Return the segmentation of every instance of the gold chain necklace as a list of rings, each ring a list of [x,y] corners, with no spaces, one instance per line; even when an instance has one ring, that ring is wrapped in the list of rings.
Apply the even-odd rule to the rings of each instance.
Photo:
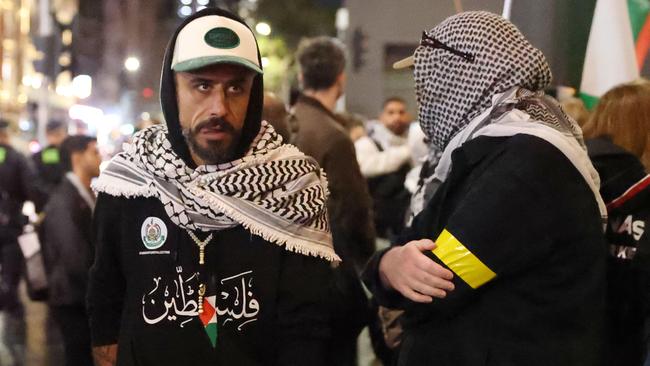
[[[212,233],[205,239],[203,241],[199,240],[197,236],[191,231],[187,230],[188,234],[199,248],[199,265],[204,265],[205,261],[205,248],[209,243],[213,237]],[[203,313],[203,298],[206,291],[206,287],[204,283],[200,283],[198,293],[198,313],[201,314]]]

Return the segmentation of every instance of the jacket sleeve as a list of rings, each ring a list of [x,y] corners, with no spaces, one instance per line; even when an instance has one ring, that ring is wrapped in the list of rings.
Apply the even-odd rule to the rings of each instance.
[[[323,160],[323,168],[327,174],[331,194],[328,205],[328,209],[331,220],[332,232],[336,251],[345,259],[350,258],[358,268],[362,267],[375,250],[375,235],[372,214],[371,201],[366,181],[361,174],[352,142],[346,138],[338,138],[331,142],[328,152]],[[341,248],[341,243],[346,246]]]
[[[90,272],[87,306],[90,320],[90,326],[93,346],[99,346],[117,343],[119,334],[126,283],[122,272],[119,251],[121,246],[119,229],[121,208],[119,204],[119,199],[100,193],[97,199],[93,223],[95,246],[95,260]]]
[[[326,357],[326,345],[331,336],[330,325],[330,315],[328,309],[326,296],[331,280],[331,270],[328,262],[318,258],[287,252],[284,256],[281,269],[278,297],[278,325],[280,339],[277,340],[278,350],[278,360],[273,364],[282,365],[325,365]]]
[[[19,178],[21,182],[21,186],[24,192],[24,198],[34,203],[38,211],[41,211],[44,205],[45,201],[43,194],[38,184],[38,178],[36,169],[31,160],[21,155],[19,157]]]
[[[46,242],[45,258],[49,268],[53,270],[60,270],[64,272],[67,278],[73,279],[75,283],[83,283],[84,290],[88,273],[87,252],[91,246],[78,224],[73,218],[73,214],[74,207],[69,201],[74,198],[66,197],[68,202],[63,202],[62,197],[53,196],[49,205],[46,206],[45,214],[44,227]]]
[[[364,279],[382,304],[399,308],[428,307],[440,317],[451,316],[473,299],[482,287],[500,279],[515,276],[543,261],[551,252],[553,241],[553,223],[557,218],[551,204],[558,199],[564,199],[561,184],[572,184],[562,171],[575,168],[568,166],[556,167],[557,175],[545,177],[547,170],[536,167],[520,168],[504,167],[500,164],[494,164],[479,178],[471,183],[471,188],[455,205],[441,232],[428,238],[436,241],[436,248],[431,252],[426,253],[430,258],[453,272],[455,289],[442,299],[435,299],[429,304],[416,304],[407,300],[395,291],[383,289],[378,277],[378,268],[382,253],[375,256],[366,270]],[[411,237],[405,238],[401,243],[411,240],[427,238],[426,235],[413,235],[428,232],[430,224],[421,214],[415,219]],[[520,172],[538,170],[531,174]]]
[[[363,136],[354,143],[357,159],[361,173],[365,177],[370,178],[385,174],[391,173],[397,171],[401,166],[409,161],[411,154],[410,147],[406,145],[402,146],[396,146],[388,148],[383,151],[379,150],[371,138],[367,136]]]

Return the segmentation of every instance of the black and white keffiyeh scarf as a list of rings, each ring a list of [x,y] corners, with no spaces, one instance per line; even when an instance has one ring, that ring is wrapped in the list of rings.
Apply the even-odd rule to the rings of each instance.
[[[576,123],[562,111],[557,102],[544,94],[543,89],[551,82],[551,71],[541,51],[532,46],[512,23],[497,15],[482,11],[460,13],[450,17],[425,34],[457,52],[423,43],[416,50],[414,55],[416,94],[419,108],[418,117],[423,131],[433,145],[432,151],[441,152],[431,162],[436,165],[431,175],[422,179],[414,200],[421,203],[412,207],[414,215],[421,209],[427,197],[431,197],[439,185],[445,181],[451,169],[451,153],[466,142],[479,136],[512,136],[516,134],[527,134],[541,138],[553,145],[564,154],[581,174],[592,191],[603,218],[607,215],[599,190],[600,179],[588,157],[580,129]],[[461,57],[459,52],[472,57]]]
[[[126,144],[123,152],[115,156],[94,185],[94,190],[114,196],[131,197],[154,197],[160,200],[172,222],[184,229],[205,231],[220,230],[242,225],[252,233],[292,251],[311,256],[321,257],[332,262],[340,261],[333,248],[326,207],[328,194],[326,177],[316,162],[291,145],[282,145],[282,139],[267,122],[263,121],[259,132],[244,157],[234,161],[218,165],[203,165],[191,170],[174,152],[168,139],[166,127],[161,125],[148,128],[137,133],[130,144]]]
[[[427,138],[440,149],[444,149],[449,141],[475,117],[492,105],[492,96],[506,91],[514,87],[522,87],[532,91],[542,90],[551,82],[551,72],[542,52],[530,44],[513,24],[498,15],[483,11],[475,11],[461,13],[450,17],[425,34],[458,51],[466,53],[473,57],[473,61],[467,60],[445,49],[431,47],[424,44],[417,48],[414,55],[414,69],[415,88],[418,105],[418,119]]]

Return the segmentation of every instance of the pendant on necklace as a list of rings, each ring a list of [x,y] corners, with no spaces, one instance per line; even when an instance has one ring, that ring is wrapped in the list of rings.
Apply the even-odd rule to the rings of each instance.
[[[203,241],[199,240],[193,232],[188,230],[188,233],[193,240],[199,248],[199,264],[202,265],[205,263],[205,248],[212,238],[213,237],[212,233],[204,240]]]
[[[202,282],[199,286],[198,295],[198,313],[201,314],[203,313],[203,299],[205,294],[206,288],[204,284]]]

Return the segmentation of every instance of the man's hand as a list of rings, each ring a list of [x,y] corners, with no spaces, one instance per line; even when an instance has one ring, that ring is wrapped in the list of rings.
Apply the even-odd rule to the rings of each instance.
[[[116,366],[118,345],[116,344],[112,344],[110,345],[93,347],[92,352],[95,366]]]
[[[455,285],[450,281],[453,277],[453,273],[444,267],[433,261],[421,252],[433,250],[435,246],[435,242],[426,239],[416,241],[412,241],[403,246],[393,248],[384,254],[379,265],[379,276],[384,287],[388,289],[394,289],[410,300],[422,303],[433,302],[433,297],[444,298],[447,291],[452,291]]]

